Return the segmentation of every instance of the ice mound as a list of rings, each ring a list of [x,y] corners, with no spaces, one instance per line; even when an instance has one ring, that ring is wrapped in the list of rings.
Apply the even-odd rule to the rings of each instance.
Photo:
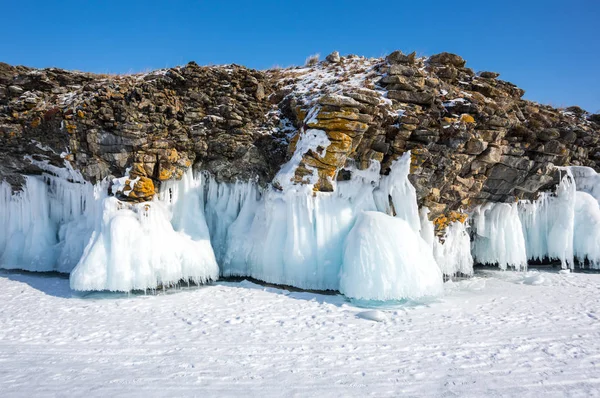
[[[592,195],[585,192],[577,192],[576,196],[574,218],[574,225],[575,227],[573,237],[574,247],[574,255],[581,261],[588,261],[590,268],[596,269],[600,269],[600,207],[598,202]]]
[[[392,300],[440,295],[443,291],[443,283],[442,274],[436,263],[431,250],[427,244],[411,227],[407,221],[378,212],[371,211],[360,213],[345,242],[343,263],[341,271],[340,292],[351,298],[374,300]]]
[[[198,201],[202,191],[199,181],[195,181],[189,173],[181,182],[167,184],[163,199],[145,203],[133,204],[124,203],[113,197],[103,199],[104,208],[99,217],[92,237],[75,269],[71,272],[70,283],[73,290],[96,290],[127,291],[139,289],[152,289],[162,285],[168,285],[190,280],[199,283],[218,278],[219,271],[211,245],[202,207],[202,202]]]

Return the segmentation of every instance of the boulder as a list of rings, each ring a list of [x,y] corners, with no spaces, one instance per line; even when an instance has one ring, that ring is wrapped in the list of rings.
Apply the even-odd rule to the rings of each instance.
[[[340,62],[341,59],[340,55],[338,51],[333,51],[333,52],[328,55],[327,54],[326,61],[332,63],[336,63]]]
[[[461,68],[465,66],[466,62],[463,58],[455,54],[450,53],[446,52],[441,52],[443,53],[435,54],[428,58],[428,62],[431,64],[447,65],[451,65],[455,67]]]

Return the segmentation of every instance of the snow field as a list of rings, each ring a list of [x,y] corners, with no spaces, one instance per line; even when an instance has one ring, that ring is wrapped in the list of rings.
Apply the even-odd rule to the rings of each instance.
[[[52,396],[245,396],[276,397],[454,396],[478,397],[487,396],[598,396],[600,392],[600,300],[597,274],[537,272],[515,273],[496,271],[477,272],[472,279],[444,283],[444,298],[360,308],[340,295],[325,295],[268,288],[247,282],[233,283],[220,282],[171,294],[139,295],[92,293],[82,297],[70,289],[68,279],[37,274],[0,271],[0,392],[7,397]]]

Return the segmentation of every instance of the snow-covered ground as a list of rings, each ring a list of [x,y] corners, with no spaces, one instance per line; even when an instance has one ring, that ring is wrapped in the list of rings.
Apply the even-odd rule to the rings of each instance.
[[[480,270],[472,279],[445,284],[445,295],[436,301],[403,303],[378,309],[364,309],[341,296],[288,291],[245,282],[220,282],[213,285],[152,295],[99,294],[77,295],[70,290],[68,279],[56,276],[0,271],[0,396],[8,396],[402,396],[600,396],[600,274],[565,274],[549,271],[523,273]]]

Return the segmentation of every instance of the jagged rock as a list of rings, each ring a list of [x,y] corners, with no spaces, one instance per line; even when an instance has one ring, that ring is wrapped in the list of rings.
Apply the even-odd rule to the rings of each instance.
[[[390,64],[414,64],[415,62],[416,56],[416,52],[413,52],[407,55],[404,54],[400,51],[394,51],[387,56],[386,59]]]
[[[360,107],[360,103],[354,99],[346,96],[329,94],[319,98],[318,103],[322,105],[326,105],[344,107]]]
[[[549,129],[544,129],[539,132],[538,131],[537,137],[539,140],[544,141],[548,141],[557,139],[560,137],[560,133],[558,129],[554,128],[547,128]]]
[[[430,92],[418,92],[403,90],[393,90],[388,92],[388,98],[407,103],[425,105],[432,105],[434,97],[434,93]]]
[[[339,53],[338,51],[334,51],[326,57],[326,61],[332,63],[336,63],[340,62],[341,58]]]
[[[12,86],[8,86],[8,92],[14,95],[19,95],[24,92],[23,88],[20,87],[15,85],[10,85]]]
[[[488,71],[483,71],[479,73],[479,77],[480,76],[484,78],[495,79],[500,76],[500,73]]]
[[[470,154],[471,155],[478,155],[487,149],[488,143],[480,139],[472,139],[467,142],[466,147],[466,153]]]
[[[393,65],[389,66],[388,73],[390,75],[401,75],[410,77],[415,76],[424,76],[423,72],[422,72],[418,69],[412,66],[403,65],[399,65],[391,64]]]
[[[437,54],[433,55],[428,59],[429,63],[434,64],[447,65],[451,65],[456,67],[461,68],[465,66],[466,62],[463,58],[455,54],[444,52]]]
[[[263,185],[270,184],[281,167],[293,155],[298,139],[310,129],[323,131],[330,143],[327,147],[304,153],[292,179],[298,183],[307,183],[317,170],[318,181],[313,190],[334,191],[336,178],[349,179],[354,169],[365,169],[374,161],[380,161],[383,174],[404,151],[412,150],[411,177],[417,192],[419,204],[430,207],[432,220],[489,200],[506,201],[535,198],[540,190],[551,188],[557,181],[555,165],[579,164],[599,169],[600,115],[591,115],[576,106],[561,110],[520,99],[525,91],[489,72],[474,73],[457,54],[441,53],[427,59],[396,51],[384,58],[370,59],[356,56],[340,57],[334,51],[325,61],[308,67],[256,71],[236,65],[202,67],[192,62],[184,66],[137,75],[107,76],[56,69],[36,69],[0,64],[0,178],[19,188],[25,174],[48,172],[48,166],[63,167],[66,161],[92,183],[110,176],[129,176],[137,182],[128,194],[120,193],[124,200],[141,201],[151,199],[164,181],[181,178],[190,167],[211,173],[220,181],[256,179]]]

